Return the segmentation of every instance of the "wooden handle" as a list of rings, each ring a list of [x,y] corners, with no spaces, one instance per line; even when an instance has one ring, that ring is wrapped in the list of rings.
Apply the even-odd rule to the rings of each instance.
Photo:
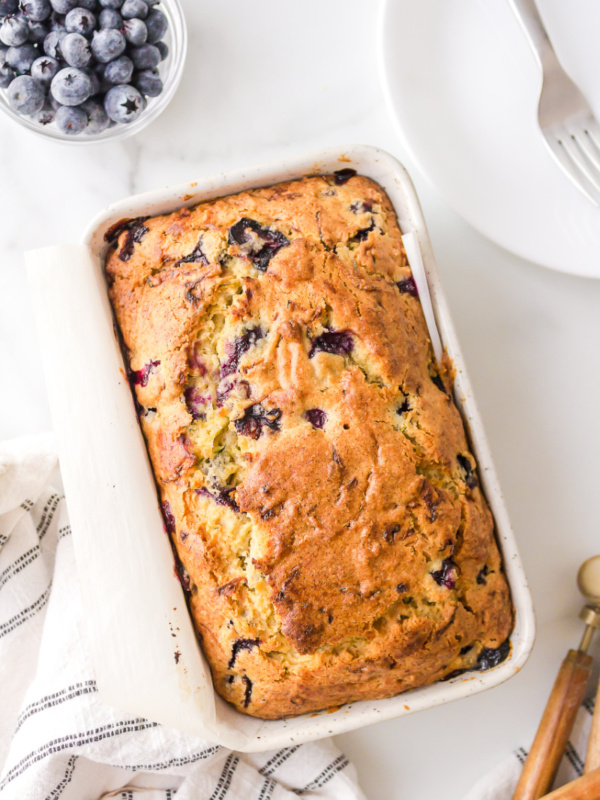
[[[537,800],[547,793],[553,781],[570,734],[576,714],[583,700],[592,665],[592,657],[575,650],[569,651],[561,666],[537,732],[512,799],[515,800]]]
[[[598,800],[600,797],[600,769],[597,769],[544,796],[543,800]]]
[[[596,697],[595,706],[587,748],[584,772],[589,773],[596,769],[600,768],[600,682],[599,684]]]

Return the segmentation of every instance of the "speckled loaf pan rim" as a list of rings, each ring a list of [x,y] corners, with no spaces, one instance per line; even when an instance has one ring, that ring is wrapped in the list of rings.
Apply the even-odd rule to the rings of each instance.
[[[331,148],[306,155],[210,177],[124,199],[108,208],[94,219],[85,235],[84,242],[97,265],[103,264],[108,246],[103,234],[121,219],[171,212],[185,205],[192,206],[204,200],[307,175],[332,172],[342,168],[353,168],[381,184],[393,203],[403,233],[414,232],[418,238],[440,336],[456,370],[454,390],[455,399],[465,422],[478,465],[482,484],[496,522],[496,536],[499,543],[516,613],[515,627],[511,637],[511,652],[503,663],[486,672],[473,672],[380,701],[362,701],[344,706],[338,710],[275,721],[263,721],[247,742],[236,745],[239,750],[256,751],[282,747],[341,733],[469,696],[502,683],[518,672],[527,659],[533,645],[535,626],[531,598],[484,431],[440,282],[428,233],[413,185],[404,167],[388,153],[371,146],[353,145],[339,148]],[[232,709],[223,730],[232,725],[232,736],[242,714]],[[212,736],[231,746],[231,737]]]

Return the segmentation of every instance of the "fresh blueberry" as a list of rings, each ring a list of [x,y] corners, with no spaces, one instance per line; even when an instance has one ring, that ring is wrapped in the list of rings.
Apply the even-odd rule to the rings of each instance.
[[[78,7],[80,7],[90,11],[96,11],[97,8],[97,4],[96,0],[78,0]]]
[[[66,28],[64,23],[65,15],[53,11],[51,15],[49,23],[50,25],[50,30],[62,31],[66,32]]]
[[[43,47],[45,54],[55,59],[62,60],[62,55],[61,44],[67,34],[66,32],[55,31],[51,31],[44,40]]]
[[[156,68],[160,62],[160,52],[153,44],[146,44],[139,47],[131,48],[129,54],[136,70],[144,70]]]
[[[18,11],[19,0],[0,0],[0,17],[12,14]]]
[[[49,17],[52,11],[52,8],[49,0],[21,0],[21,9],[24,14],[29,20],[37,22],[43,21]]]
[[[66,14],[73,9],[78,6],[78,0],[50,0],[53,10],[58,14]]]
[[[88,117],[83,109],[76,107],[62,106],[56,113],[55,122],[60,131],[66,134],[75,135],[84,131],[88,123]]]
[[[119,13],[113,9],[105,8],[100,13],[98,19],[100,29],[120,29],[123,23],[123,19]]]
[[[101,92],[102,86],[102,80],[99,74],[92,70],[87,72],[90,79],[91,84],[90,97],[97,94]]]
[[[49,32],[48,27],[42,23],[36,22],[31,22],[29,25],[29,41],[35,43],[42,43]]]
[[[91,45],[93,54],[97,60],[102,63],[107,63],[119,57],[124,51],[126,47],[126,41],[123,35],[119,30],[113,29],[104,29],[94,33]]]
[[[354,345],[352,332],[343,330],[345,331],[326,331],[322,334],[311,341],[311,347],[308,358],[312,358],[318,351],[339,355],[349,355],[353,350]]]
[[[33,63],[39,55],[38,49],[32,44],[26,44],[18,46],[10,47],[6,54],[6,63],[15,70],[18,74],[22,75],[29,72]]]
[[[0,43],[0,64],[5,63],[6,59],[6,54],[8,50],[8,46]]]
[[[134,77],[133,84],[143,95],[150,97],[155,97],[161,94],[163,90],[163,83],[159,76],[157,71],[153,70],[146,70],[135,73]]]
[[[91,11],[80,7],[77,7],[69,12],[65,18],[65,24],[66,30],[70,33],[78,33],[86,36],[92,33],[96,27],[96,17]]]
[[[100,79],[100,87],[98,93],[103,96],[115,85],[106,80],[103,76]],[[101,65],[104,67],[107,65]]]
[[[133,72],[133,62],[126,56],[122,56],[106,65],[104,72],[104,79],[112,85],[123,84],[127,84],[131,79]]]
[[[123,0],[99,0],[100,7],[116,10],[120,9],[123,4]]]
[[[29,75],[22,75],[15,78],[8,87],[7,94],[9,103],[12,109],[18,113],[26,115],[34,114],[40,110],[44,104],[45,95],[43,86],[37,81]]]
[[[148,31],[148,35],[147,42],[153,45],[163,38],[168,27],[168,21],[163,12],[157,9],[151,9],[145,21]]]
[[[130,123],[136,120],[142,112],[145,106],[144,99],[137,89],[132,86],[125,84],[115,86],[107,92],[104,101],[105,109],[109,117],[115,122]]]
[[[138,47],[144,45],[147,39],[147,29],[145,24],[142,20],[135,18],[124,20],[122,31],[127,41],[132,45]]]
[[[47,98],[46,99],[42,107],[39,111],[31,115],[32,120],[43,126],[51,123],[55,118],[56,112]]]
[[[166,43],[162,41],[155,42],[155,44],[161,55],[161,60],[164,61],[167,57],[169,53],[169,49]]]
[[[0,66],[0,89],[5,89],[9,86],[16,76],[15,72],[7,63],[2,63]]]
[[[144,0],[124,0],[121,10],[122,16],[126,19],[136,18],[141,19],[145,19],[148,14],[148,7]]]
[[[35,59],[31,66],[30,73],[32,77],[38,80],[43,84],[49,84],[52,80],[60,68],[59,62],[55,59],[47,56],[42,56]]]
[[[68,67],[60,70],[51,82],[51,92],[55,99],[63,105],[70,106],[75,106],[85,101],[90,95],[92,87],[89,76],[82,70],[74,67]]]
[[[68,33],[61,42],[61,51],[64,59],[69,66],[82,68],[89,65],[92,57],[89,41],[81,33]]]
[[[23,45],[28,40],[29,34],[29,27],[26,20],[22,17],[13,16],[9,16],[5,18],[0,27],[0,42],[10,47]]]

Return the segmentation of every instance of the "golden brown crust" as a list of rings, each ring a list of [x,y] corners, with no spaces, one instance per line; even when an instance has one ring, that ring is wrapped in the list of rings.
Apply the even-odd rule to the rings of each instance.
[[[242,712],[270,719],[363,699],[385,697],[441,679],[456,670],[491,666],[506,654],[513,612],[493,533],[493,521],[479,485],[459,413],[447,391],[451,367],[435,363],[392,206],[381,188],[365,177],[311,177],[208,202],[161,217],[133,221],[119,235],[106,264],[111,298],[128,354],[142,425],[162,498],[165,518],[189,583],[191,612],[212,670],[216,690]]]

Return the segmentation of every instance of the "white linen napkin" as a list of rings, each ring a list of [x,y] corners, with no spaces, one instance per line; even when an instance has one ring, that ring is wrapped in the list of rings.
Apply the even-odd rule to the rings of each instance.
[[[45,435],[0,444],[0,770],[0,800],[96,800],[107,797],[150,800],[280,800],[297,796],[338,800],[364,800],[352,765],[329,740],[258,754],[239,754],[146,720],[125,715],[99,701],[87,647],[80,592],[86,591],[78,582],[65,498],[48,484],[52,477],[59,480],[53,437]]]

